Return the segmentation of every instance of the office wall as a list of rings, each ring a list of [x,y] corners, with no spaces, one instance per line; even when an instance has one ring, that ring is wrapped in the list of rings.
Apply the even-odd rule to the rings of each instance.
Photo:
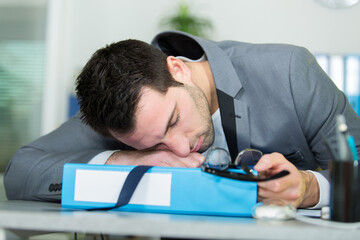
[[[50,10],[48,30],[48,38],[49,42],[48,57],[49,61],[48,68],[52,70],[46,75],[49,81],[47,87],[48,97],[44,107],[43,128],[43,133],[50,131],[66,119],[68,94],[73,91],[73,83],[77,74],[95,50],[109,43],[129,38],[135,38],[149,42],[156,33],[162,30],[158,24],[160,19],[173,11],[178,1],[156,0],[60,0],[49,0]],[[200,15],[211,19],[215,28],[211,36],[213,40],[231,39],[235,40],[260,43],[267,42],[289,43],[307,47],[311,52],[316,53],[322,52],[334,54],[360,53],[360,4],[348,9],[335,10],[322,7],[312,0],[194,0],[189,2],[193,10]]]

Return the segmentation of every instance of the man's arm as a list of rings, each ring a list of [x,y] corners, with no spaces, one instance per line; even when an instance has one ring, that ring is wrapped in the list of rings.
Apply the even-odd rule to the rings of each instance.
[[[318,164],[324,170],[319,172],[329,181],[330,180],[328,168],[332,159],[324,142],[324,137],[332,143],[336,143],[336,133],[335,129],[336,123],[336,119],[338,115],[344,115],[348,125],[350,134],[354,136],[355,141],[357,145],[357,151],[360,152],[360,118],[355,112],[351,106],[345,94],[338,89],[333,82],[321,68],[312,54],[302,48],[298,48],[293,53],[290,66],[290,83],[294,104],[301,127]],[[322,194],[322,199],[329,199],[330,194],[329,189],[329,185],[323,184],[323,180],[319,184],[316,180],[316,184],[309,185],[306,189],[305,201],[308,193],[315,192],[313,190],[319,186]],[[301,205],[301,207],[310,207],[315,205]],[[313,174],[310,171],[306,174]]]
[[[141,151],[129,150],[130,148],[112,139],[103,137],[81,122],[79,115],[76,115],[53,132],[19,149],[13,157],[6,170],[4,177],[4,181],[7,197],[9,199],[52,201],[60,202],[61,196],[61,188],[63,169],[64,163],[87,163],[95,157],[109,150],[123,150],[114,152],[109,159],[103,159],[101,163],[121,165],[146,165],[161,166],[184,167],[199,167],[205,159],[200,153],[194,153],[186,158],[180,158],[168,151]]]
[[[191,153],[185,158],[179,157],[170,151],[166,150],[145,150],[141,151],[118,151],[113,153],[106,162],[106,164],[115,165],[140,165],[138,164],[154,166],[175,167],[186,167],[193,168],[200,167],[204,161],[205,157],[199,153],[195,152]]]
[[[49,134],[40,138],[33,142],[19,149],[12,158],[5,172],[4,179],[4,183],[8,199],[40,200],[51,201],[60,201],[61,193],[61,187],[63,167],[65,163],[86,163],[97,154],[107,149],[117,149],[120,145],[111,139],[104,138],[82,123],[78,115],[77,115]]]
[[[357,151],[360,152],[360,118],[353,109],[344,93],[339,90],[318,64],[314,56],[305,49],[301,48],[296,48],[293,52],[289,66],[290,76],[290,89],[292,96],[295,109],[297,113],[299,123],[306,138],[310,148],[314,155],[317,162],[322,169],[328,169],[331,156],[324,142],[324,137],[328,139],[330,143],[336,143],[336,133],[335,129],[336,123],[336,119],[338,115],[344,115],[349,128],[349,133],[354,137],[357,147]],[[320,172],[326,177],[328,177],[327,172]]]
[[[331,80],[317,63],[315,58],[306,49],[300,48],[295,48],[292,55],[289,66],[289,78],[293,103],[297,113],[298,119],[304,134],[319,166],[323,169],[328,169],[330,160],[330,156],[322,138],[324,137],[328,138],[330,142],[334,142],[336,138],[335,130],[336,117],[340,114],[344,115],[349,126],[349,133],[354,136],[357,147],[357,151],[360,152],[360,118],[353,110],[344,94],[338,90]],[[276,180],[259,184],[259,200],[270,199],[282,199],[292,204],[297,207],[312,207],[319,203],[320,192],[326,195],[331,194],[322,187],[313,173],[308,171],[300,171],[297,169],[280,154],[273,153],[264,157],[254,169],[272,174],[284,169],[289,170],[291,174],[281,179]],[[319,173],[329,180],[328,171],[324,170]]]

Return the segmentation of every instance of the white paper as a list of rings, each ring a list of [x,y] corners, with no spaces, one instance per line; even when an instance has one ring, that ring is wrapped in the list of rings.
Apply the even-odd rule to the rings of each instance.
[[[77,201],[97,202],[112,203],[116,203],[120,192],[128,173],[129,172],[92,170],[80,170],[76,170],[75,187],[74,200]],[[129,203],[132,204],[150,205],[163,206],[170,206],[171,194],[171,173],[145,173],[145,174],[139,183]]]

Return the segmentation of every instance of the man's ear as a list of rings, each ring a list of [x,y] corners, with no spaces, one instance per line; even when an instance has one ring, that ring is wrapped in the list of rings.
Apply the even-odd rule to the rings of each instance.
[[[178,59],[177,58],[173,56],[169,56],[168,58],[167,56],[167,66],[169,71],[174,79],[179,82],[183,83],[187,83],[192,81],[191,78],[191,71],[182,60]]]

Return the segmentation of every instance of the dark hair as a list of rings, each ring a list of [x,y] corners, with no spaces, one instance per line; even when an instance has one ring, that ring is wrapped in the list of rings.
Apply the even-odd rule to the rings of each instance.
[[[109,130],[119,133],[128,133],[135,129],[135,114],[140,97],[142,88],[146,86],[165,94],[169,87],[183,85],[173,79],[167,67],[166,59],[167,55],[162,52],[158,49],[144,42],[136,40],[126,40],[111,44],[95,52],[81,72],[76,81],[76,91],[79,102],[82,115],[81,119],[96,131],[105,136],[110,136]]]

